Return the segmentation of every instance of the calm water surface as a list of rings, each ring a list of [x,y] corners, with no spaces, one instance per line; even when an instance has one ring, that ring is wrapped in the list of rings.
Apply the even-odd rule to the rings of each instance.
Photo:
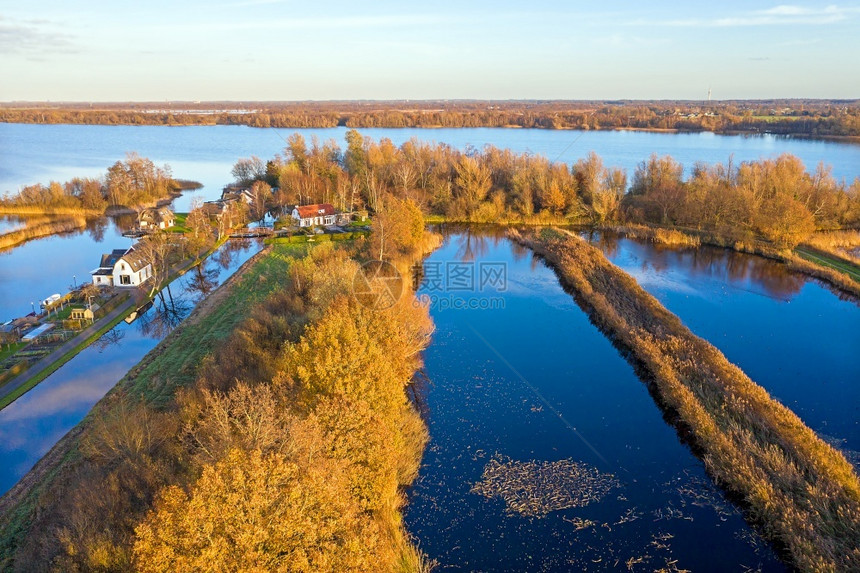
[[[135,365],[190,312],[198,301],[230,276],[261,247],[257,242],[237,242],[231,241],[210,257],[201,268],[192,270],[173,282],[163,298],[156,298],[155,305],[131,324],[121,323],[97,342],[84,350],[34,388],[0,412],[0,496],[13,486],[57,441],[82,420],[96,402],[100,399]]]
[[[427,281],[421,292],[439,297],[431,311],[438,330],[425,354],[427,381],[418,394],[428,419],[431,440],[406,510],[406,524],[427,554],[441,563],[440,570],[626,570],[628,560],[641,560],[640,569],[654,570],[676,560],[677,567],[701,571],[743,570],[748,567],[778,572],[784,568],[705,475],[701,464],[679,440],[632,369],[561,287],[552,271],[506,240],[458,232],[427,260],[426,265],[472,263],[504,263],[507,273],[506,289],[440,290]],[[598,502],[528,518],[508,511],[501,498],[488,499],[471,491],[492,458],[498,455],[517,462],[571,460],[617,478],[618,484]],[[495,299],[494,310],[444,310],[439,301],[452,299]]]
[[[637,241],[596,235],[591,238],[614,263],[630,274],[695,333],[711,342],[753,379],[801,417],[805,423],[827,440],[843,449],[854,464],[860,464],[860,306],[857,301],[843,300],[817,281],[789,271],[780,263],[719,248],[705,246],[694,249],[667,248]]]

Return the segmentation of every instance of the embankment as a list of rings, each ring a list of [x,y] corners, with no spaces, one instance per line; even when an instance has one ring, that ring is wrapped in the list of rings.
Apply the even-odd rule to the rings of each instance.
[[[844,571],[860,569],[860,481],[851,466],[839,452],[821,440],[795,414],[774,399],[712,345],[692,333],[680,320],[640,287],[632,277],[610,263],[600,251],[568,232],[547,229],[540,231],[511,232],[511,238],[543,257],[559,276],[562,283],[573,290],[578,303],[589,313],[594,323],[609,336],[645,374],[654,394],[717,482],[740,498],[750,517],[796,568],[806,571]]]

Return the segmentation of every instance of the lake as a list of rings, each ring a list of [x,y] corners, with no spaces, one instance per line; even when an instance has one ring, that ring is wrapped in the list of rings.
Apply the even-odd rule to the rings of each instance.
[[[642,287],[658,299],[696,334],[710,341],[755,381],[802,418],[805,423],[832,444],[844,450],[855,464],[860,464],[860,308],[856,301],[842,300],[818,281],[790,271],[777,262],[716,247],[670,248],[628,239],[593,234],[588,236],[614,263],[633,276]]]
[[[431,441],[406,511],[406,523],[424,551],[441,562],[441,569],[528,570],[660,568],[672,562],[696,571],[757,569],[780,572],[785,569],[704,473],[701,465],[671,428],[630,366],[561,288],[554,274],[529,254],[491,233],[453,232],[426,263],[474,271],[505,269],[504,290],[494,290],[498,280],[471,289],[454,280],[439,293],[426,284],[422,292],[438,296],[432,312],[438,330],[425,354],[427,380],[417,393],[431,430]],[[850,455],[860,450],[860,341],[860,313],[856,304],[841,300],[826,288],[773,262],[720,249],[675,250],[596,234],[590,239],[698,334],[711,342],[823,436]],[[183,194],[173,206],[186,211],[192,197],[218,198],[236,159],[254,154],[267,159],[284,148],[285,138],[295,131],[342,142],[347,129],[280,130],[225,126],[199,127],[52,126],[0,124],[0,192],[13,192],[27,184],[98,175],[130,150],[172,166],[175,177],[201,181],[205,188]],[[188,274],[171,288],[179,307],[156,307],[130,326],[123,324],[0,413],[0,491],[6,491],[188,312],[206,281]],[[570,163],[594,149],[609,164],[631,169],[653,151],[671,154],[689,168],[694,161],[741,161],[791,152],[813,168],[820,160],[831,165],[837,178],[851,180],[860,174],[860,146],[780,138],[632,132],[586,132],[507,129],[367,129],[362,134],[401,143],[413,137],[463,148],[488,144],[541,154]],[[103,218],[82,232],[33,241],[0,255],[0,322],[30,312],[30,303],[86,280],[102,253],[132,244],[121,235],[127,220]],[[510,475],[530,466],[549,476],[537,500],[550,507],[565,506],[539,515],[518,514],[512,487],[488,498],[492,475]],[[251,245],[212,265],[220,283],[260,247]],[[550,486],[580,482],[591,497],[573,500]],[[17,219],[1,219],[0,233],[16,227]],[[476,310],[444,308],[473,300]]]
[[[655,570],[676,559],[678,567],[696,571],[785,570],[771,550],[745,522],[739,512],[709,480],[701,464],[681,442],[634,371],[559,284],[553,271],[508,240],[475,232],[455,232],[425,262],[425,283],[419,293],[436,297],[431,312],[437,328],[432,344],[425,352],[425,381],[417,391],[431,434],[418,479],[410,493],[404,521],[424,552],[441,563],[439,570],[476,570],[487,571],[626,570],[628,561],[640,570]],[[473,491],[495,459],[507,463],[572,463],[615,484],[606,492],[599,481],[587,481],[595,490],[591,502],[532,517],[511,511],[505,498],[488,498]],[[503,290],[480,284],[481,270],[500,264],[507,274]],[[475,278],[472,289],[444,286],[454,269],[471,268]],[[426,280],[428,269],[442,270],[446,280],[434,286]],[[471,310],[454,309],[456,299],[486,301]]]
[[[232,180],[230,170],[238,158],[255,155],[266,160],[283,151],[288,137],[295,132],[303,134],[308,141],[315,135],[322,141],[333,139],[344,149],[347,128],[309,129],[252,128],[243,126],[113,126],[0,124],[0,194],[17,192],[24,185],[68,180],[77,176],[99,176],[128,152],[136,152],[160,164],[170,164],[175,177],[200,181],[205,189],[188,193],[175,203],[178,211],[187,211],[191,196],[200,195],[208,199],[220,197],[221,187]],[[821,162],[832,166],[835,178],[851,181],[860,175],[860,145],[769,136],[728,136],[709,133],[663,133],[624,131],[585,131],[485,128],[441,129],[377,129],[359,129],[363,135],[376,139],[388,138],[398,145],[414,137],[424,141],[443,142],[460,149],[491,144],[497,147],[543,155],[552,160],[572,163],[593,151],[601,155],[607,165],[620,166],[630,171],[652,153],[670,154],[689,169],[696,161],[717,162],[753,160],[785,153],[795,154],[811,169]]]
[[[203,189],[186,192],[173,203],[178,212],[188,211],[192,197],[219,198],[223,186],[232,180],[231,169],[237,158],[253,155],[269,159],[284,149],[286,137],[297,131],[307,138],[334,139],[343,147],[346,128],[316,129],[261,129],[242,126],[111,126],[0,124],[0,194],[17,192],[23,185],[67,180],[77,176],[99,176],[128,152],[135,151],[159,164],[170,164],[176,177],[201,181]],[[796,154],[810,169],[822,161],[832,166],[835,177],[850,180],[860,175],[860,146],[771,136],[725,136],[708,133],[676,134],[624,131],[560,131],[529,129],[365,129],[360,132],[375,139],[386,137],[398,145],[414,137],[429,141],[444,142],[461,149],[489,144],[518,151],[541,154],[558,161],[573,162],[594,150],[608,163],[631,170],[653,152],[672,155],[689,168],[697,161],[724,162],[732,155],[735,162],[770,157],[786,152]],[[96,267],[101,253],[132,244],[119,231],[126,226],[104,219],[84,232],[32,241],[0,256],[0,323],[31,311],[31,302],[65,291],[76,281],[88,280],[90,270]],[[17,220],[0,218],[0,232],[9,231]]]

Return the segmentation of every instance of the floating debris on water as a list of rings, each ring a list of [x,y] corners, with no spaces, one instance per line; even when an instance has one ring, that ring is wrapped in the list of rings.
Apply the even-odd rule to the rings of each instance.
[[[551,462],[530,461],[524,462],[514,461],[507,457],[496,454],[485,466],[481,482],[474,485],[471,491],[489,498],[500,497],[505,501],[507,511],[531,517],[541,517],[551,512],[577,507],[582,507],[601,500],[607,493],[620,484],[614,475],[601,472],[586,464],[568,459]]]

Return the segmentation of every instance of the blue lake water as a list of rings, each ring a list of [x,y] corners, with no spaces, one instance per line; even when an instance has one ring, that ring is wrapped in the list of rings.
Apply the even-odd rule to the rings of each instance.
[[[203,182],[204,188],[187,192],[173,203],[177,212],[187,211],[193,197],[212,199],[220,197],[222,187],[233,179],[229,171],[238,158],[254,155],[267,159],[284,150],[286,137],[297,131],[310,140],[314,135],[322,141],[333,139],[345,148],[346,128],[316,129],[262,129],[239,126],[192,126],[188,127],[136,126],[37,125],[0,123],[0,194],[17,192],[23,185],[67,180],[77,176],[99,176],[128,152],[136,152],[161,164],[169,164],[177,177]],[[461,149],[489,144],[519,152],[530,152],[571,163],[595,150],[610,165],[619,165],[630,171],[653,152],[672,155],[689,168],[697,161],[726,162],[730,156],[737,162],[792,152],[813,169],[820,161],[832,166],[835,177],[851,181],[860,175],[860,145],[783,138],[772,136],[724,136],[712,134],[675,134],[620,131],[566,131],[477,128],[473,129],[367,129],[360,132],[375,139],[386,137],[398,145],[412,138],[445,143]],[[114,223],[105,221],[103,232],[87,231],[69,236],[40,239],[15,248],[12,254],[0,253],[0,322],[30,311],[30,302],[64,290],[75,280],[86,279],[102,253],[131,244],[120,235]]]
[[[860,464],[860,304],[841,299],[819,282],[788,270],[780,263],[719,248],[704,246],[697,248],[668,248],[623,238],[602,237],[593,235],[594,244],[600,247],[611,261],[636,278],[637,282],[680,318],[693,332],[711,342],[753,379],[801,417],[807,425],[835,445],[848,451],[850,460]]]
[[[476,570],[627,570],[627,564],[653,571],[677,559],[677,566],[699,571],[784,569],[712,483],[663,417],[632,369],[561,288],[552,272],[506,241],[475,232],[452,235],[430,262],[504,262],[508,274],[505,292],[491,293],[496,310],[432,310],[438,330],[425,356],[429,383],[419,392],[432,432],[419,480],[410,494],[406,520],[423,549],[445,569]],[[860,451],[860,347],[858,306],[840,299],[824,287],[767,261],[718,249],[670,250],[625,240],[600,239],[599,244],[614,262],[629,272],[695,332],[709,340],[814,429],[848,451]],[[171,165],[175,176],[204,182],[203,190],[188,192],[174,203],[178,211],[186,210],[192,196],[218,197],[236,159],[254,154],[267,159],[284,148],[284,140],[293,130],[342,143],[346,129],[282,130],[222,126],[196,127],[51,126],[0,124],[0,194],[31,183],[99,175],[130,150]],[[463,147],[490,144],[572,162],[594,149],[609,164],[631,169],[652,152],[669,153],[689,167],[696,161],[741,161],[791,152],[812,168],[820,161],[832,165],[835,176],[849,180],[860,175],[860,146],[779,138],[624,132],[586,132],[501,129],[399,130],[360,130],[372,138],[389,137],[396,145],[413,137]],[[9,488],[125,374],[167,331],[145,314],[140,323],[121,325],[103,344],[89,348],[0,414],[0,492]],[[83,232],[33,241],[0,256],[0,322],[30,311],[30,303],[88,278],[101,253],[132,244],[122,236],[123,222],[105,219]],[[470,491],[496,454],[516,462],[572,460],[620,482],[598,501],[535,518],[509,514],[500,498],[488,499]],[[258,247],[251,247],[226,264],[221,281]],[[488,291],[447,293],[487,301]],[[0,221],[0,233],[15,223]]]
[[[648,392],[631,367],[560,286],[554,272],[505,239],[464,232],[450,235],[442,248],[429,257],[425,265],[473,264],[477,277],[484,263],[502,263],[506,269],[506,289],[482,288],[436,292],[430,283],[419,292],[438,297],[431,311],[437,330],[425,355],[427,380],[417,392],[427,417],[431,437],[418,480],[410,492],[405,520],[424,552],[440,562],[440,570],[474,570],[489,571],[626,570],[628,560],[643,570],[655,570],[675,560],[678,567],[699,571],[754,570],[781,571],[784,567],[707,477],[701,465],[666,422]],[[571,460],[615,477],[620,484],[598,501],[534,518],[510,513],[501,498],[488,499],[471,491],[495,455],[518,462]],[[486,310],[452,310],[451,298],[496,300],[482,305]]]

